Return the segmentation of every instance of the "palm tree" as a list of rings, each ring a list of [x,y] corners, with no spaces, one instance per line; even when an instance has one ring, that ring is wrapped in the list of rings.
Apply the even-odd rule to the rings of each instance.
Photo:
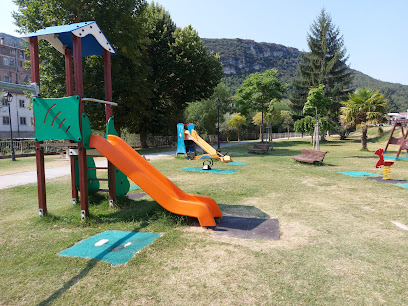
[[[379,93],[379,90],[374,90],[366,88],[360,88],[349,95],[349,100],[341,103],[345,106],[341,107],[341,114],[340,118],[342,123],[346,128],[355,127],[361,127],[362,134],[361,135],[361,143],[363,151],[367,149],[367,132],[368,126],[386,122],[386,107],[387,101],[382,94]]]

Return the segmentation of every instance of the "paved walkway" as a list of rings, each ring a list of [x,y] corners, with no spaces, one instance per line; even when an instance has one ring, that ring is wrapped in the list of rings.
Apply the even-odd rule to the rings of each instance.
[[[37,183],[36,171],[27,171],[29,172],[24,172],[0,176],[0,189],[4,189],[17,186],[33,183]],[[46,168],[45,175],[46,173],[46,179],[50,179],[63,176],[70,175],[70,166],[69,165],[65,166],[52,168]],[[168,156],[173,156],[176,154],[176,150],[164,152],[154,153],[145,155],[146,159],[152,160],[162,158]],[[225,143],[221,143],[221,149],[224,148],[233,146],[246,144],[259,141],[260,140],[255,140],[251,141],[235,142]],[[97,167],[106,167],[107,163],[106,158],[102,160],[97,160],[95,163]]]

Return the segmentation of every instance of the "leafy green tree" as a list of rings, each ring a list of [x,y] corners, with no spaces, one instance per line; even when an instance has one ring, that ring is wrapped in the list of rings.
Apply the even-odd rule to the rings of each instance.
[[[331,98],[326,98],[324,90],[325,86],[322,84],[318,85],[320,86],[310,89],[308,95],[307,100],[304,106],[303,111],[304,114],[315,115],[316,121],[320,117],[322,117],[323,113],[327,113],[327,111],[329,107],[331,102]]]
[[[288,137],[289,139],[290,127],[293,123],[293,120],[292,115],[289,111],[283,110],[281,111],[281,115],[283,122],[284,127],[286,127],[288,133]]]
[[[195,124],[195,129],[201,134],[216,134],[218,121],[218,103],[220,103],[219,107],[220,111],[220,125],[224,119],[224,114],[231,111],[230,102],[230,96],[228,90],[224,84],[220,82],[214,90],[214,92],[210,98],[202,100],[189,103],[185,111],[185,122],[190,122]],[[221,102],[217,102],[218,99]]]
[[[266,107],[272,99],[281,100],[287,89],[287,85],[281,82],[278,77],[276,69],[265,70],[265,73],[255,73],[250,75],[237,90],[237,95],[240,106],[244,112],[250,109],[260,110],[262,115],[261,126],[261,132],[263,125],[263,115]],[[262,134],[260,139],[263,139]]]
[[[114,110],[115,118],[115,123],[119,128],[131,125],[138,120],[137,114],[148,107],[150,92],[150,87],[145,83],[149,70],[145,56],[148,43],[144,25],[145,21],[144,16],[145,0],[98,1],[64,0],[59,1],[49,0],[13,0],[18,9],[13,15],[20,33],[29,33],[47,27],[93,20],[97,20],[99,25],[115,49],[117,55],[112,56],[112,72],[113,100],[120,103]],[[47,42],[41,40],[39,44],[40,54],[40,70],[42,95],[46,97],[58,97],[65,96],[65,78],[64,57]],[[84,95],[104,99],[103,74],[103,60],[101,56],[92,56],[83,59],[84,81]],[[86,103],[87,112],[94,128],[103,128],[105,122],[103,105]]]
[[[341,110],[341,121],[345,127],[361,127],[361,145],[363,150],[367,150],[367,130],[369,125],[374,125],[387,122],[386,111],[387,100],[378,92],[380,91],[366,88],[358,88],[355,92],[350,94],[348,101],[344,101]]]
[[[260,136],[259,134],[260,138],[262,134],[262,114],[261,112],[257,112],[255,115],[254,117],[253,115],[252,122],[253,124],[260,127],[260,132],[259,130]]]
[[[151,85],[152,92],[149,109],[145,109],[141,114],[140,124],[134,132],[140,132],[142,147],[147,147],[146,139],[147,133],[160,133],[169,126],[173,127],[182,120],[183,114],[188,102],[209,98],[222,76],[222,67],[218,56],[209,53],[195,30],[190,26],[182,29],[176,27],[169,13],[159,4],[151,3],[146,10],[147,21],[146,26],[150,43],[148,51],[149,61],[152,71],[148,78],[148,84]],[[212,120],[210,116],[203,121]],[[196,109],[201,108],[195,104]]]
[[[246,124],[246,120],[245,116],[244,116],[239,113],[235,115],[234,115],[228,123],[228,127],[235,131],[237,131],[238,137],[238,141],[240,141],[240,127]]]
[[[351,92],[350,85],[352,81],[352,73],[347,64],[348,57],[343,38],[339,29],[332,22],[331,16],[323,9],[310,28],[310,32],[307,37],[308,46],[310,50],[302,55],[298,68],[299,78],[293,81],[294,88],[291,99],[294,105],[295,110],[300,114],[306,101],[308,93],[311,88],[317,87],[321,84],[325,85],[326,95],[333,98],[330,108],[331,117],[336,119],[341,104],[340,102],[346,98],[348,93]]]
[[[311,142],[313,143],[313,134],[315,126],[316,120],[316,119],[309,115],[294,122],[294,128],[295,132],[301,133],[303,134],[307,134],[312,136]]]
[[[229,127],[228,122],[233,118],[234,114],[232,113],[227,113],[223,115],[223,120],[224,121],[220,122],[220,133],[226,137],[227,142],[228,142],[232,132],[232,129]]]

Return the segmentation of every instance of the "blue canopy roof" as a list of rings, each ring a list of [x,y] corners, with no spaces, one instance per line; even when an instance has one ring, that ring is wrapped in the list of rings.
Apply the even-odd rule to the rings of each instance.
[[[57,50],[63,54],[65,53],[64,49],[67,47],[71,49],[73,48],[73,35],[81,38],[82,56],[85,57],[91,55],[103,55],[103,48],[115,55],[115,51],[99,27],[96,21],[90,21],[88,22],[84,22],[59,26],[49,27],[30,33],[22,37],[22,38],[28,42],[30,37],[38,37],[38,39],[44,39],[50,42]]]

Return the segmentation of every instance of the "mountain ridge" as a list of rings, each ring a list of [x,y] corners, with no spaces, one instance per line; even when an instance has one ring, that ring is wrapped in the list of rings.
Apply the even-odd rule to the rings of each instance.
[[[224,78],[223,79],[226,85],[234,91],[250,73],[263,72],[264,70],[274,68],[278,70],[278,74],[282,81],[291,84],[293,78],[297,77],[297,65],[300,59],[302,52],[296,48],[274,43],[259,42],[249,39],[227,39],[201,38],[208,50],[218,54],[223,65]],[[354,77],[352,88],[367,87],[374,89],[378,89],[390,100],[389,107],[389,111],[406,111],[408,107],[408,85],[383,81],[371,77],[357,70],[350,68],[353,73]]]

